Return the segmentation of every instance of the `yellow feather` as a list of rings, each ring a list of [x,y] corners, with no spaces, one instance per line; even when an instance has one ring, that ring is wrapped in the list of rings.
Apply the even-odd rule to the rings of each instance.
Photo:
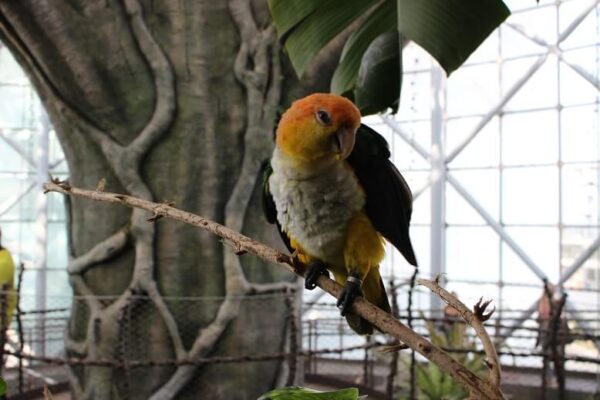
[[[14,280],[15,266],[10,253],[5,248],[0,251],[0,288],[6,284],[8,288],[7,294],[6,317],[7,325],[10,325],[13,313],[16,306],[16,293],[14,289]]]
[[[344,256],[345,265],[348,272],[357,271],[363,280],[367,275],[372,267],[378,266],[385,256],[385,251],[384,242],[382,236],[376,231],[371,222],[364,212],[357,212],[349,222],[348,227]]]

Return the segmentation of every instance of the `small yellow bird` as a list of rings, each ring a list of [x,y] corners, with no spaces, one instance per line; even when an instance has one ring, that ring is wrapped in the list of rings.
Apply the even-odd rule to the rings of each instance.
[[[340,96],[322,93],[317,93],[296,101],[283,115],[277,129],[275,151],[266,170],[263,195],[263,206],[268,221],[277,225],[284,240],[292,252],[296,251],[300,260],[309,265],[304,286],[309,290],[315,288],[318,277],[331,271],[337,282],[345,286],[337,305],[353,330],[360,334],[370,334],[374,329],[369,322],[351,313],[351,306],[356,296],[362,296],[385,311],[391,311],[379,270],[379,265],[384,256],[384,238],[391,242],[413,266],[417,264],[409,236],[409,226],[412,210],[412,195],[406,182],[391,162],[387,142],[383,137],[360,122],[360,112],[352,102]]]
[[[5,317],[0,316],[0,329],[5,330],[9,328],[16,305],[17,298],[14,286],[14,282],[15,266],[10,252],[2,246],[1,241],[2,233],[0,229],[0,295],[6,295]]]

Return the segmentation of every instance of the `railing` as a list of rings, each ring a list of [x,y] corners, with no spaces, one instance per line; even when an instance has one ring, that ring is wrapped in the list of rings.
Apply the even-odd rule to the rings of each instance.
[[[258,363],[271,360],[284,360],[280,383],[290,385],[305,380],[307,386],[316,383],[333,387],[356,386],[373,398],[398,398],[399,393],[409,393],[411,384],[408,374],[409,355],[407,351],[385,353],[391,344],[386,336],[377,333],[370,337],[357,336],[339,315],[332,299],[317,299],[310,302],[309,311],[301,316],[296,307],[296,292],[271,293],[267,296],[251,296],[244,300],[247,305],[260,307],[259,302],[280,299],[282,309],[286,316],[287,345],[281,350],[237,354],[233,356],[215,356],[192,359],[178,360],[174,355],[158,358],[147,351],[152,342],[140,340],[140,331],[152,316],[150,300],[144,295],[136,296],[119,320],[119,338],[113,359],[99,359],[79,355],[75,349],[65,345],[65,330],[74,328],[75,320],[69,320],[72,310],[85,310],[84,297],[49,298],[49,310],[34,310],[34,296],[20,293],[20,284],[17,290],[18,301],[11,329],[4,330],[1,338],[5,369],[3,375],[8,382],[12,395],[23,393],[33,388],[67,381],[74,368],[84,366],[103,366],[118,370],[119,388],[124,399],[130,397],[127,392],[131,382],[132,371],[147,368],[224,363]],[[561,325],[570,323],[571,327],[557,330],[538,318],[529,317],[524,320],[520,317],[523,310],[503,310],[499,317],[494,317],[485,323],[495,342],[504,367],[514,373],[514,367],[535,367],[527,372],[531,379],[530,386],[541,389],[547,381],[543,366],[554,362],[565,366],[563,379],[568,377],[576,371],[582,371],[592,382],[600,361],[592,350],[585,352],[585,343],[600,343],[600,336],[597,330],[581,330],[581,323],[597,326],[600,321],[600,310],[589,310],[584,318],[568,322],[564,316]],[[415,330],[431,339],[431,328],[438,335],[448,331],[452,326],[463,323],[441,310],[416,310],[418,314],[413,315]],[[165,299],[168,307],[182,314],[194,315],[193,311],[212,303],[219,304],[223,298],[211,297],[172,297]],[[445,345],[445,350],[457,356],[464,354],[484,354],[479,346]],[[198,321],[180,321],[182,337],[194,337],[198,329]],[[0,294],[0,317],[7,314],[11,292],[7,287]],[[537,347],[534,343],[555,332],[553,346]],[[464,343],[477,343],[473,335],[466,330]],[[504,333],[515,326],[515,319],[522,323],[509,336]],[[389,285],[403,295],[407,288],[399,285]],[[113,300],[109,295],[97,299],[108,304]],[[44,343],[45,353],[40,355],[38,343]],[[406,320],[406,312],[400,311],[400,320]]]

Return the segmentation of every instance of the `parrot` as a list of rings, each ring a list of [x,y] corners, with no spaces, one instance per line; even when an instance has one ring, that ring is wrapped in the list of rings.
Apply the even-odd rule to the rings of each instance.
[[[348,98],[328,93],[315,93],[295,101],[282,115],[275,132],[275,145],[271,159],[265,164],[263,172],[263,211],[268,222],[276,225],[285,244],[298,260],[307,265],[304,288],[311,290],[316,287],[318,278],[331,272],[343,289],[337,300],[337,306],[353,330],[360,335],[373,334],[373,325],[351,312],[352,303],[359,295],[388,313],[391,309],[379,271],[379,265],[384,257],[386,240],[399,250],[406,260],[416,268],[417,262],[409,235],[409,228],[412,211],[412,194],[407,183],[390,159],[391,155],[386,138],[362,123],[359,109]]]
[[[16,305],[17,300],[14,285],[15,266],[10,252],[1,245],[1,237],[2,233],[0,230],[0,291],[5,287],[6,299],[6,311],[5,319],[0,318],[0,329],[6,330],[10,324]],[[5,321],[5,326],[1,323]]]

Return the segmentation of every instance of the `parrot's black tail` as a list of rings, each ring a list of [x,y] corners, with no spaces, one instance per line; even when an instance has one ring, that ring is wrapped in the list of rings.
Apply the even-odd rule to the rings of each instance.
[[[387,296],[383,282],[379,274],[379,270],[377,267],[370,270],[363,283],[363,291],[366,299],[386,312],[391,312],[391,308]],[[373,333],[373,325],[368,321],[355,314],[348,314],[346,317],[348,324],[358,335],[369,335]]]
[[[360,335],[369,335],[373,333],[373,325],[369,322],[359,316],[353,314],[349,314],[345,317],[348,324],[351,328],[355,332]]]

